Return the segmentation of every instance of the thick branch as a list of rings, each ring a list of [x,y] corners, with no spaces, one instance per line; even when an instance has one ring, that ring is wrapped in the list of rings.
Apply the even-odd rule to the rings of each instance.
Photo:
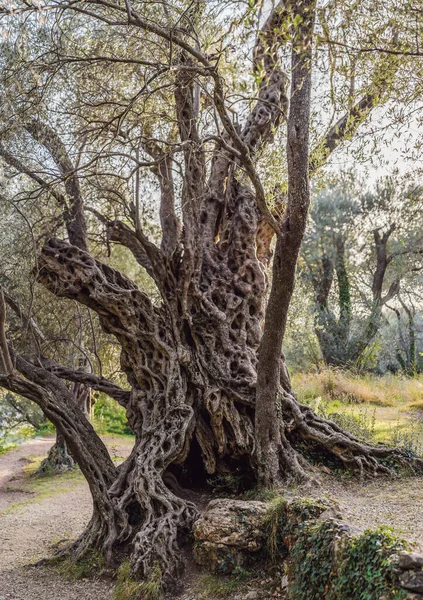
[[[157,143],[152,140],[148,139],[142,142],[142,146],[145,151],[157,161],[156,166],[152,167],[152,171],[158,179],[160,187],[160,218],[162,234],[161,250],[166,255],[171,255],[176,248],[181,232],[181,226],[175,212],[175,194],[172,167],[173,169],[173,157],[172,153],[163,152]]]
[[[37,120],[33,120],[25,124],[25,128],[36,141],[41,144],[48,150],[62,175],[69,203],[69,208],[64,213],[64,217],[69,237],[70,242],[74,245],[86,251],[88,250],[86,224],[84,212],[84,206],[78,177],[73,164],[70,158],[66,148],[59,136],[49,125]]]
[[[202,222],[206,241],[211,242],[216,235],[224,215],[224,206],[230,184],[230,179],[234,174],[235,164],[242,164],[247,171],[255,188],[258,205],[271,238],[278,227],[267,206],[263,191],[257,181],[255,170],[252,166],[252,160],[272,139],[275,131],[286,117],[288,104],[286,93],[289,81],[287,76],[282,69],[278,54],[279,49],[284,39],[280,34],[281,28],[289,13],[286,3],[282,0],[273,10],[258,35],[253,58],[255,75],[261,78],[259,89],[258,99],[239,136],[234,127],[222,120],[226,130],[226,136],[222,136],[222,147],[227,146],[225,137],[232,141],[236,155],[219,147],[215,151],[210,178],[208,184],[208,192],[202,207]],[[222,117],[223,96],[215,95],[220,116]]]
[[[186,291],[192,280],[198,280],[202,257],[201,252],[200,207],[204,193],[205,176],[206,172],[204,154],[197,129],[194,105],[194,95],[193,80],[191,74],[180,71],[177,76],[175,91],[175,102],[180,138],[183,143],[184,153],[184,173],[182,191],[182,209],[184,229],[183,233],[184,239],[183,278],[183,299],[186,295]],[[182,55],[181,61],[187,60],[186,55]]]
[[[2,370],[5,374],[10,376],[14,370],[13,364],[11,359],[7,342],[6,334],[5,330],[6,318],[6,306],[4,294],[2,289],[0,286],[0,366]]]
[[[261,78],[258,101],[247,121],[241,136],[249,148],[251,155],[262,149],[267,142],[272,140],[274,131],[280,126],[281,119],[287,117],[288,102],[286,91],[290,80],[282,69],[278,54],[281,44],[287,40],[287,36],[282,34],[283,29],[291,11],[285,0],[281,0],[274,8],[258,35],[253,57],[255,74]]]
[[[112,221],[105,217],[95,209],[90,208],[89,211],[96,215],[97,218],[107,227],[108,237],[110,241],[116,242],[128,248],[131,252],[139,265],[143,267],[147,272],[155,281],[160,288],[165,278],[165,273],[164,256],[162,252],[154,243],[150,242],[141,229],[137,232],[118,219]]]
[[[125,408],[128,404],[130,396],[130,392],[121,388],[109,380],[84,371],[70,369],[50,359],[42,357],[41,362],[43,367],[61,379],[63,379],[77,383],[82,383],[97,391],[103,392],[115,400]]]
[[[149,329],[154,319],[154,310],[151,302],[147,295],[140,291],[136,285],[120,272],[94,259],[88,254],[64,241],[52,239],[43,247],[39,260],[38,278],[55,295],[75,300],[91,308],[98,313],[104,325],[113,333],[119,332],[130,335],[129,331],[133,326],[132,318],[135,310],[139,309],[143,319],[143,323],[137,323],[141,328],[143,324]]]

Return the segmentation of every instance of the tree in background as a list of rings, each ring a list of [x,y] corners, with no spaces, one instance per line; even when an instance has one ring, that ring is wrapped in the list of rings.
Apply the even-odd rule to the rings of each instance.
[[[422,191],[420,187],[399,179],[389,178],[379,181],[373,191],[365,191],[361,181],[349,174],[317,193],[310,215],[310,220],[302,251],[303,276],[312,286],[314,297],[315,330],[325,364],[336,366],[353,366],[358,364],[380,330],[383,322],[383,310],[391,303],[398,304],[399,308],[393,308],[399,318],[401,308],[408,314],[408,310],[401,298],[400,291],[402,285],[418,290],[420,284],[419,273],[423,263],[423,241],[419,219],[423,204]]]
[[[311,0],[293,5],[281,1],[262,16],[262,4],[118,2],[86,1],[50,3],[40,12],[25,3],[3,9],[3,21],[20,33],[4,43],[4,123],[0,156],[49,207],[36,258],[36,281],[53,295],[96,313],[103,329],[120,347],[120,363],[130,389],[122,388],[99,373],[91,374],[56,362],[35,347],[29,356],[7,344],[3,320],[1,385],[38,403],[62,434],[88,482],[93,498],[93,517],[86,531],[68,550],[75,560],[96,548],[111,566],[129,554],[133,577],[146,578],[160,574],[161,585],[169,586],[178,579],[182,560],[178,547],[199,512],[195,504],[167,486],[169,472],[197,484],[211,475],[238,474],[245,487],[257,481],[269,487],[289,477],[306,478],[310,466],[300,452],[302,440],[334,455],[347,467],[371,474],[388,471],[382,459],[400,456],[393,449],[365,444],[297,402],[289,383],[282,347],[300,247],[306,225],[309,203],[309,180],[343,141],[352,137],[374,108],[393,94],[399,63],[406,70],[408,58],[397,52],[403,42],[408,49],[417,35],[396,2],[386,6],[376,25],[372,20],[373,8],[367,5],[319,7]],[[136,441],[130,457],[117,468],[64,382],[82,382],[111,396],[124,406]],[[106,260],[115,244],[125,247],[155,284],[154,297]],[[312,129],[312,74],[318,79],[330,64],[330,86],[316,85],[335,118]],[[265,157],[271,146],[279,150],[278,187],[269,190]],[[141,208],[159,203],[156,225],[148,230]],[[358,48],[366,36],[368,48],[385,47],[386,53],[363,52]],[[239,70],[239,59],[251,61],[251,79]],[[347,37],[352,47],[337,52]],[[274,239],[271,286],[268,277]]]
[[[62,306],[52,306],[41,289],[35,291],[30,271],[33,267],[34,255],[33,241],[39,231],[39,222],[36,215],[36,199],[24,195],[18,195],[12,200],[5,196],[1,197],[0,211],[3,221],[6,225],[0,245],[1,253],[4,258],[0,270],[0,281],[11,293],[3,293],[5,303],[10,307],[9,332],[22,352],[31,352],[34,346],[44,353],[82,370],[91,371],[84,349],[88,337],[90,348],[95,343],[96,327],[91,319],[68,306],[65,314]],[[3,435],[20,424],[27,423],[36,431],[47,425],[47,421],[39,407],[23,398],[7,393],[1,400],[1,412],[4,417],[0,423],[0,431]],[[61,473],[74,468],[75,462],[69,453],[65,439],[59,430],[56,433],[56,441],[36,472],[40,474],[51,471]],[[73,382],[68,385],[70,392],[85,415],[90,419],[92,411],[92,402],[90,388],[86,384]],[[24,205],[29,215],[24,220],[16,209],[16,203],[20,210]],[[13,254],[6,251],[13,246]]]
[[[401,370],[405,373],[412,376],[422,371],[421,351],[423,347],[421,340],[422,334],[422,322],[423,316],[421,310],[416,309],[416,302],[422,299],[416,296],[416,290],[412,288],[408,288],[397,295],[399,306],[385,305],[396,315],[396,327],[397,331],[396,342],[396,351],[395,356]]]
[[[6,437],[11,431],[24,425],[29,425],[35,430],[40,429],[45,423],[45,419],[42,412],[36,404],[24,398],[19,397],[9,392],[0,395],[0,433],[1,437]]]

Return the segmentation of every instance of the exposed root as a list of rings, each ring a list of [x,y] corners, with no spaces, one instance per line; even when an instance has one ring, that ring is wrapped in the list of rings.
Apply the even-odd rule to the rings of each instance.
[[[316,414],[308,407],[299,403],[291,394],[283,392],[282,403],[285,421],[288,429],[303,439],[311,441],[321,446],[341,460],[346,468],[358,471],[362,480],[367,476],[373,477],[381,474],[392,475],[397,467],[411,468],[417,472],[423,472],[423,460],[416,457],[409,456],[397,448],[392,448],[381,444],[375,445],[365,443],[341,428],[335,423]]]

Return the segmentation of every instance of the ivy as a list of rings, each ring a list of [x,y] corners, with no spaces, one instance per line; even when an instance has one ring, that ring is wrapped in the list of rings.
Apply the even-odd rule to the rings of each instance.
[[[299,526],[290,553],[290,600],[374,600],[382,597],[387,600],[401,600],[406,597],[406,591],[398,587],[394,558],[405,546],[404,542],[395,537],[389,529],[385,528],[365,532],[360,536],[350,538],[336,561],[334,554],[335,542],[340,530],[340,525],[332,520],[316,524],[305,523]]]
[[[351,600],[372,600],[382,596],[388,600],[399,600],[406,597],[406,592],[396,586],[396,576],[393,558],[400,550],[404,549],[404,542],[395,537],[388,528],[380,528],[374,531],[369,530],[359,537],[353,538],[345,549],[343,557],[329,595],[327,596],[327,600],[343,600],[347,598]]]
[[[325,597],[331,577],[333,566],[333,539],[340,526],[330,520],[320,524],[300,526],[300,531],[296,538],[290,554],[291,562],[291,574],[290,599],[295,600],[319,600]]]

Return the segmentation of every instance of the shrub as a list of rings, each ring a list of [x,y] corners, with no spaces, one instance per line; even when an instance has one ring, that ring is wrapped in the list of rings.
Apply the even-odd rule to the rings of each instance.
[[[120,435],[131,435],[132,433],[127,420],[125,409],[119,405],[112,399],[100,393],[99,397],[94,406],[94,425],[96,429],[100,434],[109,433]]]

